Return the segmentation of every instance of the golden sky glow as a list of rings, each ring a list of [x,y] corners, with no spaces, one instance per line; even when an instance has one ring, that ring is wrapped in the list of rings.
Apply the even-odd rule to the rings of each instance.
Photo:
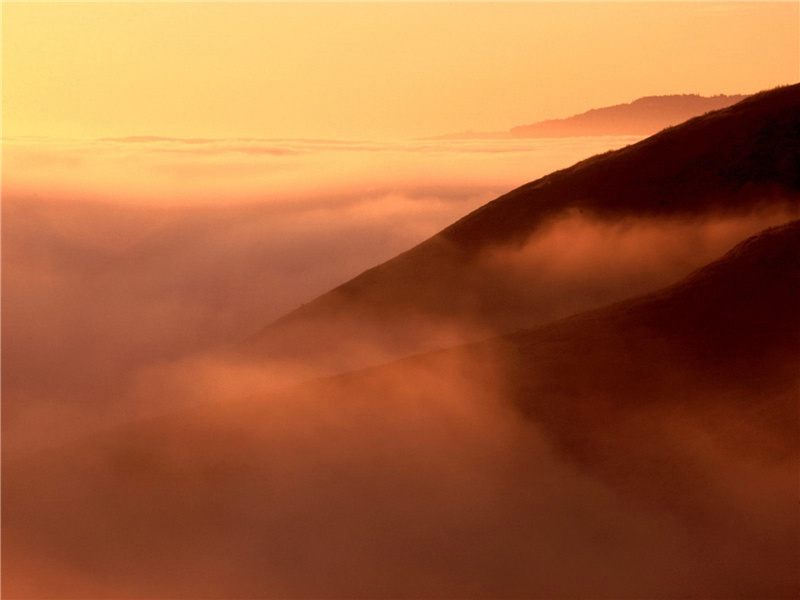
[[[125,135],[374,138],[408,138],[468,129],[495,130],[660,93],[749,93],[798,80],[799,3],[757,3],[393,3],[14,3],[2,2],[2,111],[4,136],[100,137]]]

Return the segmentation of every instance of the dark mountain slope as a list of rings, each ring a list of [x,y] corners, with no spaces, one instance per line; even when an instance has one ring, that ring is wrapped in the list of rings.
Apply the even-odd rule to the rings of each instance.
[[[659,222],[698,224],[693,235],[699,235],[709,220],[747,215],[755,211],[770,214],[780,209],[796,213],[800,204],[800,84],[758,94],[730,107],[691,120],[624,149],[600,155],[520,187],[478,209],[415,248],[364,273],[271,324],[256,335],[249,346],[264,357],[316,357],[323,363],[348,367],[369,361],[352,350],[353,337],[391,357],[443,344],[441,340],[467,338],[528,326],[648,289],[641,280],[623,282],[617,290],[586,288],[577,277],[575,289],[562,289],[559,296],[529,268],[498,269],[493,253],[519,250],[546,235],[548,227],[562,219],[579,217],[592,226],[645,221],[657,229]],[[680,259],[695,267],[714,256],[702,256],[692,265],[690,256]],[[762,222],[744,233],[745,236],[766,226]],[[676,238],[675,247],[686,242]]]
[[[444,239],[473,251],[489,243],[506,243],[510,240],[524,240],[543,220],[568,207],[611,218],[628,214],[663,216],[700,214],[705,212],[748,208],[759,198],[768,202],[772,195],[800,192],[800,88],[799,84],[754,95],[731,107],[698,117],[628,147],[597,156],[518,188],[480,208],[440,233]]]
[[[7,593],[23,598],[25,553],[71,573],[38,597],[414,597],[791,598],[797,587],[798,360],[800,345],[800,221],[743,242],[722,259],[666,290],[497,340],[421,356],[273,394],[257,394],[245,402],[222,403],[114,431],[54,453],[3,466],[3,578]]]

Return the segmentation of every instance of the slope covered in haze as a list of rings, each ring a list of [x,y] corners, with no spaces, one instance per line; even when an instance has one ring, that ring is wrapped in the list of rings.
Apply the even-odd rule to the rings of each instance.
[[[3,465],[3,581],[12,597],[189,597],[384,598],[411,597],[791,598],[797,587],[798,356],[800,343],[800,221],[747,240],[714,263],[667,289],[535,329],[482,343],[420,356],[280,392],[240,391],[245,400],[218,401],[171,417],[130,425],[64,449]]]
[[[737,453],[758,455],[765,460],[798,460],[798,384],[800,380],[800,220],[750,237],[718,260],[665,290],[576,316],[533,331],[514,334],[506,338],[513,348],[507,355],[515,357],[509,378],[520,384],[513,393],[519,408],[537,422],[544,422],[561,449],[578,461],[604,465],[604,474],[622,485],[657,469],[657,464],[648,464],[649,452],[643,447],[637,458],[643,471],[638,474],[623,466],[625,446],[636,442],[646,432],[629,430],[632,415],[703,415],[705,426],[719,428],[712,442]],[[689,501],[678,490],[661,490],[653,501]],[[676,420],[674,434],[692,436]],[[674,460],[667,448],[660,460]]]
[[[528,125],[517,126],[506,132],[466,132],[439,136],[437,139],[540,138],[576,137],[618,135],[651,135],[667,127],[672,126],[707,112],[727,107],[746,98],[746,95],[721,95],[705,97],[694,94],[652,96],[640,98],[633,102],[595,109],[565,118],[547,120]]]
[[[760,93],[730,107],[691,120],[631,146],[591,158],[516,189],[487,204],[411,250],[364,273],[285,316],[258,333],[249,344],[256,354],[273,358],[315,360],[329,368],[343,368],[528,326],[666,285],[721,254],[726,247],[767,226],[782,223],[796,216],[800,202],[800,84]]]

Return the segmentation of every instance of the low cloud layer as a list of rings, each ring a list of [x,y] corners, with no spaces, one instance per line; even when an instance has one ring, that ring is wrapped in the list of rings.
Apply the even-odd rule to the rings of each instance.
[[[305,203],[230,207],[159,208],[101,204],[36,201],[5,196],[3,200],[3,345],[5,364],[3,379],[8,438],[15,437],[17,408],[61,422],[62,410],[93,413],[96,407],[88,400],[76,402],[72,395],[92,397],[106,389],[118,391],[133,369],[242,340],[272,319],[426,237],[485,198],[460,195],[446,197],[385,194],[310,200]],[[27,390],[15,401],[17,390]]]
[[[244,192],[259,176],[231,192],[237,202],[151,204],[145,196],[168,180],[197,177],[197,190],[209,181],[223,156],[258,173],[271,161],[303,159],[310,144],[289,153],[242,152],[203,140],[102,141],[146,171],[163,167],[163,182],[113,203],[74,195],[42,196],[44,189],[3,190],[3,570],[5,591],[17,597],[439,598],[488,597],[734,597],[781,596],[796,583],[796,497],[797,453],[781,432],[783,392],[762,381],[731,377],[714,390],[699,384],[691,362],[673,348],[653,350],[653,361],[677,381],[635,407],[604,396],[581,398],[579,386],[596,378],[593,372],[552,383],[545,374],[560,372],[547,362],[538,373],[502,342],[479,345],[322,380],[312,359],[270,360],[226,351],[273,319],[424,239],[495,195],[485,170],[465,178],[470,160],[441,177],[411,181],[402,170],[386,173],[381,185],[341,186],[326,194],[290,193],[256,201]],[[762,211],[691,218],[604,220],[573,212],[559,215],[521,245],[494,247],[472,262],[475,287],[440,290],[461,297],[489,288],[497,299],[494,312],[451,311],[443,323],[423,316],[405,323],[416,337],[449,346],[544,322],[666,286],[722,254],[746,236],[794,217],[796,212],[775,203]],[[328,332],[358,345],[364,364],[384,363],[411,352],[401,333],[376,340],[365,324],[350,314]],[[583,399],[570,425],[581,424],[582,455],[563,441],[572,434],[542,411],[523,416],[513,400],[528,385],[545,408]],[[92,153],[74,163],[67,151],[47,168],[90,172],[101,159]],[[150,145],[184,157],[182,147],[212,151],[181,166],[141,148]],[[340,176],[347,161],[338,155],[320,181]],[[299,328],[301,341],[326,334],[312,322]],[[624,344],[609,350],[611,361],[635,358]],[[428,146],[429,168],[453,159]],[[133,184],[110,176],[103,193]],[[753,411],[747,393],[772,402]],[[286,190],[300,187],[299,168]],[[235,141],[253,149],[263,142]]]
[[[35,446],[71,430],[65,423],[95,427],[106,419],[138,412],[125,399],[129,386],[140,384],[142,369],[161,372],[166,363],[194,364],[194,356],[240,342],[274,319],[370,267],[410,247],[485,200],[456,188],[445,196],[388,194],[309,198],[299,203],[175,208],[32,200],[5,196],[3,203],[3,282],[4,422],[6,447]],[[630,220],[611,222],[568,214],[552,222],[521,247],[498,248],[484,254],[472,268],[474,289],[462,287],[454,297],[444,277],[439,294],[459,299],[463,306],[438,321],[429,315],[401,321],[403,330],[376,337],[377,330],[358,313],[325,323],[302,324],[287,345],[300,348],[277,363],[281,375],[272,386],[262,374],[277,370],[257,363],[247,369],[262,372],[258,379],[266,388],[298,381],[319,372],[315,359],[302,353],[305,342],[322,343],[336,358],[334,371],[380,363],[416,351],[453,345],[544,322],[668,285],[718,256],[749,234],[790,219],[791,210],[778,208],[744,215],[678,221]],[[413,290],[417,281],[398,282],[398,293]],[[496,301],[486,305],[487,290]]]
[[[386,192],[418,197],[420,190],[437,190],[441,196],[454,187],[469,188],[474,193],[491,191],[493,196],[597,153],[638,141],[639,137],[607,137],[566,140],[407,141],[387,142],[320,140],[186,139],[140,136],[89,141],[24,138],[3,140],[4,194],[74,201],[90,199],[116,203],[171,205],[182,204],[301,203],[308,199]]]
[[[606,477],[608,453],[576,462],[555,442],[562,433],[550,423],[522,419],[509,403],[505,348],[490,345],[401,363],[283,391],[262,392],[261,382],[243,376],[244,365],[209,363],[163,377],[161,388],[140,388],[138,393],[196,405],[194,410],[113,429],[58,450],[5,464],[4,480],[14,484],[4,498],[4,585],[18,597],[389,598],[496,598],[743,597],[781,596],[796,581],[796,533],[791,527],[795,514],[796,459],[750,448],[781,441],[755,428],[740,407],[709,400],[705,390],[683,384],[668,402],[631,409],[583,410],[576,402],[574,425],[597,421],[583,433],[590,440],[613,437],[614,468],[630,473],[622,482]],[[682,403],[688,398],[703,398],[698,407]],[[538,402],[563,401],[556,395],[537,398]],[[669,370],[681,357],[665,355]],[[719,442],[732,434],[739,444]],[[228,387],[210,385],[216,377]]]
[[[35,433],[38,441],[64,429],[64,421],[96,426],[97,413],[118,411],[115,402],[140,367],[155,365],[243,339],[271,321],[364,270],[407,249],[522,180],[614,144],[613,140],[542,144],[408,142],[389,144],[316,140],[188,140],[140,137],[89,142],[24,139],[3,141],[3,339],[6,448]]]

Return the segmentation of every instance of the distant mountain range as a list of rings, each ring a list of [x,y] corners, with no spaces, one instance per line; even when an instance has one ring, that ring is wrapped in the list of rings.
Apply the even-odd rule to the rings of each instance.
[[[744,99],[747,95],[719,95],[708,97],[692,94],[679,95],[647,96],[628,103],[595,109],[566,118],[541,121],[533,124],[518,126],[504,132],[476,132],[470,131],[434,137],[434,139],[487,139],[510,138],[547,138],[597,136],[651,135],[667,127],[672,126],[710,111],[725,108]]]

